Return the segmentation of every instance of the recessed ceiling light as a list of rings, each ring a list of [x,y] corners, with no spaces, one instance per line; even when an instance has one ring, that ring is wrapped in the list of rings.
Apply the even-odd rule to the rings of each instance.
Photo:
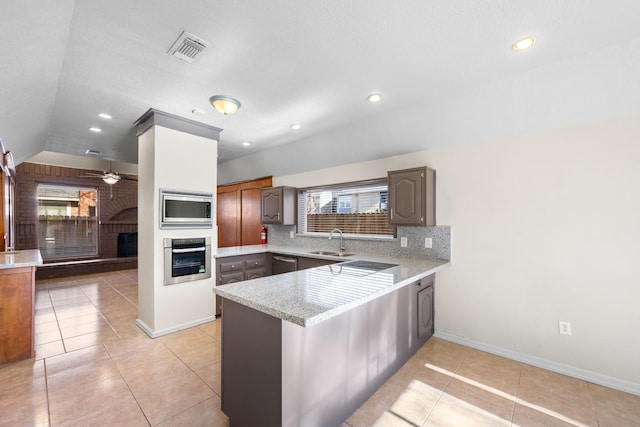
[[[374,103],[380,102],[382,99],[382,95],[379,93],[371,93],[367,98],[369,102]]]
[[[301,129],[301,125],[297,123],[294,123],[290,125],[290,128],[294,130],[298,130]]]
[[[532,36],[531,36],[519,40],[513,44],[512,48],[516,51],[520,51],[525,50],[535,45],[536,41],[536,39]]]
[[[99,156],[103,153],[101,152],[96,150],[90,149],[86,149],[85,154],[97,156]]]
[[[102,132],[102,129],[96,127],[92,127],[88,129],[93,132],[98,133]]]
[[[204,110],[199,108],[197,108],[192,110],[192,114],[200,116],[205,116],[205,114],[206,114]]]
[[[104,119],[112,119],[112,116],[106,113],[100,113],[99,116],[100,117]]]
[[[250,142],[247,141],[243,141],[242,144],[243,146],[247,147],[251,145]]]

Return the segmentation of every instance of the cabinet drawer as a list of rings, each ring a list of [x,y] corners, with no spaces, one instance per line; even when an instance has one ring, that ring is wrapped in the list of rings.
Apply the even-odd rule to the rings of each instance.
[[[262,268],[266,265],[266,259],[265,255],[260,257],[254,258],[250,258],[245,260],[245,268],[247,269]]]
[[[231,272],[238,271],[242,272],[244,269],[244,261],[236,261],[234,262],[229,262],[221,263],[219,264],[220,272],[221,273]]]

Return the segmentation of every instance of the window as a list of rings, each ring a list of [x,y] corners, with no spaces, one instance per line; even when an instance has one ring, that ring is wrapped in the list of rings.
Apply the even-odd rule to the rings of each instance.
[[[65,186],[45,184],[38,184],[38,245],[44,260],[93,256],[97,255],[98,251],[97,202],[97,190],[93,188]]]
[[[379,180],[304,189],[299,191],[298,200],[298,231],[302,234],[328,233],[335,228],[339,228],[346,234],[362,236],[394,236],[394,228],[388,224],[387,209],[388,187],[386,178]]]

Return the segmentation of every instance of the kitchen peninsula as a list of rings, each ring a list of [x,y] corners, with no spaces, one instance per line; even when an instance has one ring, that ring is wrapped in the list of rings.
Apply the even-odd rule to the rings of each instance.
[[[449,260],[431,259],[414,259],[364,255],[340,259],[338,263],[216,287],[214,292],[223,298],[222,317],[222,410],[229,416],[231,425],[310,426],[339,425],[413,355],[433,333],[432,312],[434,274],[449,264]],[[270,252],[309,256],[296,250],[269,248]],[[421,307],[428,307],[423,314]]]
[[[35,285],[35,271],[37,266],[42,265],[42,258],[39,250],[22,250],[11,252],[0,252],[0,363],[5,363],[33,357],[35,356],[34,345],[34,307]]]

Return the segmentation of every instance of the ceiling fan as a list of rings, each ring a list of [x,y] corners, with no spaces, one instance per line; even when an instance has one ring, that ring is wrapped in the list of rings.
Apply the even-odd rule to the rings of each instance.
[[[101,174],[91,173],[87,173],[86,177],[92,177],[101,178],[106,184],[113,185],[122,180],[137,181],[137,179],[133,177],[127,175],[115,173],[112,169],[112,162],[113,161],[109,160],[109,170]]]

